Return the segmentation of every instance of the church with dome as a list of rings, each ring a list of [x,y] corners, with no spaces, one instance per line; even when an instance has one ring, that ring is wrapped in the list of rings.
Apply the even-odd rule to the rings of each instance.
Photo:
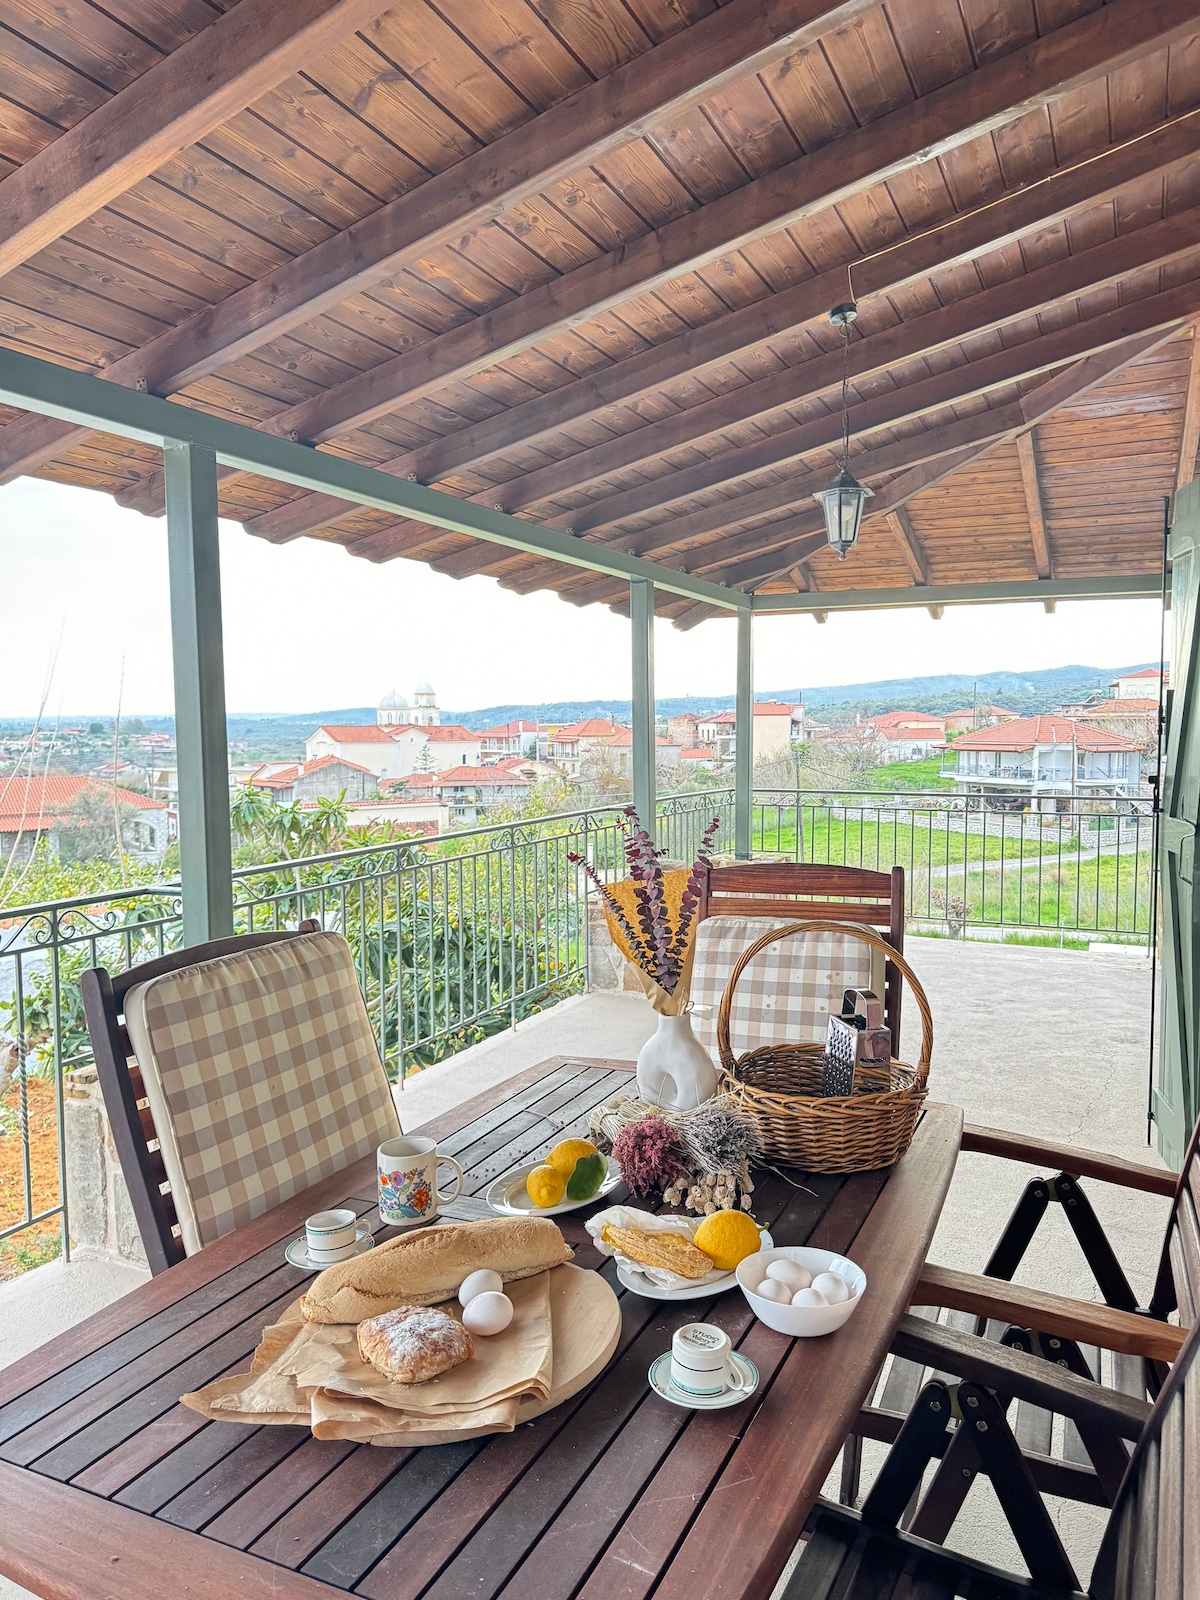
[[[377,709],[377,725],[381,727],[430,727],[440,725],[440,712],[437,705],[435,692],[430,684],[424,683],[415,690],[411,706],[406,698],[393,690],[382,698]]]

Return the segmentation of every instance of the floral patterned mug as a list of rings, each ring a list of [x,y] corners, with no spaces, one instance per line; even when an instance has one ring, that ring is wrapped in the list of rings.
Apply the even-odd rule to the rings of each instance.
[[[450,1200],[457,1198],[463,1184],[463,1171],[458,1162],[447,1156],[439,1156],[435,1140],[416,1135],[393,1138],[380,1145],[377,1152],[379,1213],[383,1224],[405,1227],[431,1222],[438,1215],[439,1199],[436,1170],[443,1163],[454,1169],[457,1179],[453,1195],[441,1197]]]

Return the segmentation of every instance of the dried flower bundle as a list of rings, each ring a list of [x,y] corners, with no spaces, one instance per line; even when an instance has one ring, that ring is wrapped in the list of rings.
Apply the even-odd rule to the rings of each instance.
[[[588,1124],[597,1142],[610,1148],[632,1190],[643,1197],[660,1189],[665,1203],[703,1214],[739,1207],[749,1211],[754,1186],[750,1168],[761,1159],[761,1148],[755,1124],[732,1104],[728,1096],[719,1095],[688,1111],[663,1111],[635,1098],[619,1099],[593,1111]]]
[[[676,922],[672,928],[658,854],[634,807],[627,806],[618,819],[629,876],[634,885],[636,926],[594,868],[576,852],[568,852],[568,860],[582,867],[603,900],[609,915],[623,936],[630,956],[644,974],[668,996],[674,996],[686,970],[690,937],[706,869],[710,864],[708,853],[719,829],[720,819],[715,815],[702,836],[700,851],[689,872]]]

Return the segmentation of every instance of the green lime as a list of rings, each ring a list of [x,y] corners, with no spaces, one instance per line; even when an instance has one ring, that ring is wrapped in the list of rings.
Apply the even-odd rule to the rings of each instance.
[[[607,1174],[607,1161],[604,1155],[597,1152],[580,1158],[576,1163],[566,1186],[566,1198],[571,1201],[581,1201],[590,1199],[597,1193]]]

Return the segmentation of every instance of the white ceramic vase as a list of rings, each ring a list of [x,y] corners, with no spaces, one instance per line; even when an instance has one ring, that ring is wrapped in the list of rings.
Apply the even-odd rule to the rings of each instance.
[[[691,1110],[717,1092],[717,1075],[709,1055],[694,1035],[689,1017],[686,1013],[675,1016],[659,1014],[657,1030],[643,1046],[638,1056],[636,1073],[639,1096],[643,1100],[667,1109]]]

